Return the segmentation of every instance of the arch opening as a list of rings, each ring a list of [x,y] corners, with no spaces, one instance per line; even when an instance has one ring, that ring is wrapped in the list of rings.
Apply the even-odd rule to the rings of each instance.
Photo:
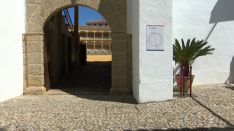
[[[44,25],[44,69],[45,73],[44,77],[45,81],[45,86],[49,93],[53,93],[53,89],[57,89],[74,94],[109,94],[111,86],[111,77],[112,55],[111,46],[112,42],[111,35],[106,36],[105,32],[111,33],[111,30],[109,24],[100,13],[86,6],[76,6],[72,7],[66,8],[61,9],[54,14],[48,18]]]
[[[78,45],[80,50],[85,50],[87,54],[94,55],[91,53],[98,54],[104,54],[106,55],[111,54],[110,60],[112,59],[110,68],[111,72],[111,88],[110,90],[111,94],[130,94],[132,89],[131,84],[131,72],[132,68],[131,57],[131,36],[126,33],[127,29],[126,22],[127,24],[127,16],[126,18],[127,10],[127,5],[126,0],[120,0],[116,1],[108,0],[85,1],[63,1],[59,2],[39,0],[26,0],[26,32],[23,36],[24,54],[24,94],[36,95],[45,93],[51,86],[51,81],[49,77],[49,73],[58,71],[60,75],[75,67],[79,63],[85,62],[86,55],[77,53],[75,50]],[[79,42],[83,38],[83,43],[87,43],[85,48],[83,44],[63,44],[66,43],[71,43],[74,41],[73,36],[67,37],[66,33],[62,34],[45,27],[56,27],[52,24],[48,24],[51,19],[53,19],[56,14],[61,14],[62,9],[79,5],[91,8],[103,15],[108,22],[104,24],[98,23],[94,24],[90,23],[86,25],[94,27],[100,26],[103,28],[109,26],[110,31],[105,28],[105,31],[101,31],[95,32],[91,30],[87,32],[80,32]],[[66,48],[67,52],[63,55],[65,51],[58,51],[61,56],[55,59],[51,59],[56,53],[47,52],[51,50],[55,51],[57,46],[49,46],[45,43],[51,42],[45,37],[54,37],[59,39],[52,39],[54,40],[63,43],[58,45],[64,47],[56,50],[58,50]],[[47,62],[52,60],[58,63],[55,68],[51,68],[51,63]],[[73,30],[69,25],[62,28],[67,29],[68,32]],[[97,39],[89,43],[89,39],[95,39],[95,33],[97,33]],[[54,79],[59,79],[59,75],[55,75]],[[77,56],[80,56],[78,63],[76,55]],[[79,35],[79,31],[77,31],[77,35]],[[61,61],[60,59],[67,59]],[[52,34],[47,32],[53,32]]]

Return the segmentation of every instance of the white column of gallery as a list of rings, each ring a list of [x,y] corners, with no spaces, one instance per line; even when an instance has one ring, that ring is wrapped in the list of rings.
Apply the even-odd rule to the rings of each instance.
[[[146,102],[161,101],[171,99],[173,98],[173,73],[172,56],[173,50],[172,27],[172,0],[128,0],[128,34],[132,34],[132,41],[133,45],[132,49],[133,67],[133,94],[136,99],[139,103]]]

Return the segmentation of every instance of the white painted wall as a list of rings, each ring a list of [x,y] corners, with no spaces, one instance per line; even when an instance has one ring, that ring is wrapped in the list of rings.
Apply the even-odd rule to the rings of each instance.
[[[132,34],[132,65],[134,65],[133,68],[133,94],[136,100],[139,101],[140,101],[139,96],[139,86],[140,82],[139,75],[139,34],[140,36],[139,29],[139,0],[129,0],[127,1],[128,7],[128,26],[128,33],[131,34]]]
[[[139,103],[146,102],[161,101],[171,99],[173,98],[173,80],[172,49],[172,0],[133,0],[132,20],[133,26],[132,25],[133,43],[133,92],[134,96],[138,101]],[[164,36],[165,50],[163,51],[146,51],[146,25],[165,25],[165,38]]]
[[[234,81],[234,42],[233,38],[234,32],[234,20],[229,22],[223,22],[218,24],[208,40],[209,44],[216,48],[213,55],[198,58],[195,62],[193,66],[193,72],[196,76],[195,75],[194,85],[223,83],[230,80],[232,84]],[[217,1],[218,0],[173,0],[174,7],[173,10],[173,22],[174,26],[173,30],[173,38],[191,38],[195,37],[199,39],[205,39],[212,25],[213,24],[209,24],[211,13]]]
[[[173,42],[171,38],[172,19],[171,18],[172,0],[128,0],[128,26],[128,33],[133,35],[133,93],[138,102],[148,102],[166,100],[172,98],[172,44]],[[0,22],[0,58],[1,62],[0,75],[0,101],[3,101],[13,97],[21,95],[23,92],[23,65],[22,42],[22,35],[25,31],[25,14],[24,0],[19,0],[15,1],[4,1],[0,6],[0,17],[2,18]],[[216,49],[213,55],[201,58],[194,62],[193,71],[196,76],[194,83],[197,84],[201,84],[224,83],[225,81],[230,79],[232,84],[234,81],[234,42],[232,38],[234,31],[234,21],[219,23],[208,41]],[[200,39],[204,39],[210,29],[211,25],[209,23],[211,12],[217,1],[218,0],[173,0],[174,7],[173,8],[173,38],[191,38],[195,37]],[[154,24],[165,25],[165,51],[146,51],[146,25],[156,25]]]
[[[22,34],[24,33],[25,29],[25,11],[24,0],[13,0],[15,1],[7,0],[3,0],[5,1],[1,1],[0,8],[0,15],[1,19],[0,24],[0,66],[1,64],[0,73],[0,101],[3,101],[23,94],[23,61],[22,40]]]

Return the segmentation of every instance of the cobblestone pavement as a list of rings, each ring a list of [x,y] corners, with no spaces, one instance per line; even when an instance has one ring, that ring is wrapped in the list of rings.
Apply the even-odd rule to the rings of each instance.
[[[128,96],[90,96],[86,95],[82,96],[64,95],[27,96],[22,96],[0,103],[0,130],[77,130],[93,130],[97,131],[104,130],[118,130],[161,129],[176,128],[180,129],[185,128],[197,128],[201,127],[205,128],[216,127],[222,129],[233,126],[234,122],[234,90],[222,87],[196,87],[194,90],[194,99],[188,97],[184,98],[178,98],[168,101],[143,104],[137,104],[132,97]]]

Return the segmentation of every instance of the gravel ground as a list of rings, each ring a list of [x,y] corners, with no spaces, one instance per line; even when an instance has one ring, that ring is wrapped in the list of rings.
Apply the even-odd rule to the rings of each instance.
[[[165,130],[171,128],[176,129],[187,130],[187,128],[198,130],[198,128],[218,128],[221,130],[228,127],[233,127],[229,130],[234,130],[233,126],[234,122],[234,90],[223,87],[194,87],[194,98],[184,97],[186,98],[178,98],[168,101],[143,104],[136,104],[135,100],[130,96],[107,96],[103,95],[91,96],[85,95],[81,96],[65,95],[26,96],[22,96],[0,103],[0,130],[54,130],[52,131],[61,130],[93,130],[97,131],[102,130],[136,130],[145,129],[149,130],[156,129],[161,129]]]
[[[198,88],[195,88],[195,92],[197,95],[198,96],[193,98],[200,103],[204,108],[206,108],[212,112],[213,112],[213,114],[222,119],[231,125],[234,126],[234,87],[227,87],[217,86],[215,87],[206,87],[208,88],[201,87],[197,89]],[[201,88],[203,89],[200,89]]]

